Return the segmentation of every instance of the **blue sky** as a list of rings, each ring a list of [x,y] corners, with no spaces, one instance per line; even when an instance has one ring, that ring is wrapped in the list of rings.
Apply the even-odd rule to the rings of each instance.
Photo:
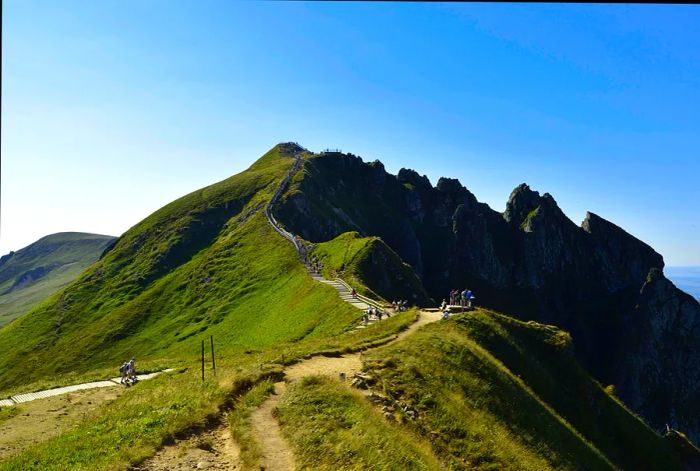
[[[16,250],[49,233],[71,230],[119,235],[148,214],[181,195],[241,171],[277,142],[294,140],[316,151],[330,146],[383,162],[392,174],[406,166],[428,175],[434,184],[440,176],[456,177],[481,200],[502,211],[511,190],[521,182],[553,195],[567,215],[578,225],[588,209],[618,224],[662,252],[668,265],[700,265],[700,184],[700,7],[693,5],[534,5],[166,1],[42,2],[3,1],[2,146],[0,253]]]

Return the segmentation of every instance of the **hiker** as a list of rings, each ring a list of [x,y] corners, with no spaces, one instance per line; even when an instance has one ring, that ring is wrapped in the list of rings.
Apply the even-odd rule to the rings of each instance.
[[[446,309],[447,303],[445,299],[443,299],[441,305],[441,310],[444,311]]]
[[[467,308],[470,309],[472,308],[472,304],[473,300],[475,297],[471,291],[472,290],[467,290],[466,294],[467,302]]]
[[[380,322],[382,319],[382,311],[377,308],[375,311],[377,316],[377,318]]]
[[[133,358],[128,362],[127,375],[127,383],[130,379],[133,385],[137,380],[136,374],[135,371],[135,359]]]
[[[460,297],[461,304],[460,304],[462,308],[465,307],[467,298],[467,295],[468,289],[465,289],[461,294],[461,299]]]
[[[365,311],[363,311],[363,323],[366,324],[368,323],[369,319],[369,309]]]
[[[353,298],[356,299],[357,299],[357,293],[355,289],[353,288],[351,292]]]
[[[444,308],[442,319],[446,320],[449,319],[449,310],[445,309]]]
[[[120,375],[121,373],[121,378],[120,383],[124,385],[126,380],[127,382],[128,374],[129,363],[128,361],[123,363],[121,367],[119,369]]]

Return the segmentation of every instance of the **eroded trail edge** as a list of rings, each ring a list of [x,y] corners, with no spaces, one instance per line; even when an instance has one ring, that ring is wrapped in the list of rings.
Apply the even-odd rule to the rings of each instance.
[[[293,382],[305,377],[320,375],[339,379],[342,372],[348,379],[362,370],[361,352],[334,357],[316,356],[285,368],[285,374],[284,381],[276,383],[274,392],[251,416],[251,425],[256,439],[260,446],[263,455],[260,464],[260,469],[271,471],[288,471],[294,469],[294,455],[291,448],[282,435],[281,428],[275,414],[275,409],[285,392],[287,383]],[[388,345],[398,342],[412,334],[425,325],[440,319],[441,315],[437,312],[419,311],[415,322],[410,325],[407,329],[398,334],[396,338],[382,345]]]

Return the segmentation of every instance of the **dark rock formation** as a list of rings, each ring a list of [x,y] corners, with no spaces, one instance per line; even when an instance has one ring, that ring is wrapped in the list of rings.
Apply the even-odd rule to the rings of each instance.
[[[653,342],[657,331],[639,326],[637,346],[630,344],[631,316],[654,317],[664,302],[672,304],[684,294],[664,279],[668,289],[659,291],[652,302],[647,275],[651,269],[661,270],[664,265],[661,255],[617,226],[589,212],[580,227],[567,218],[551,195],[538,193],[522,183],[511,194],[504,213],[498,213],[479,201],[455,179],[441,178],[435,187],[413,170],[401,169],[397,176],[389,175],[379,163],[365,164],[359,157],[334,153],[318,155],[305,161],[301,177],[283,198],[278,209],[278,219],[291,230],[314,242],[327,241],[346,231],[357,231],[363,236],[379,236],[418,274],[431,297],[441,301],[452,288],[473,289],[480,304],[526,319],[557,325],[571,332],[575,342],[577,355],[601,382],[620,385],[621,395],[658,430],[674,418],[667,414],[699,414],[689,391],[700,391],[700,378],[691,374],[686,382],[677,383],[677,378],[700,360],[700,340],[696,334],[684,334],[684,343],[665,347]],[[664,372],[654,390],[633,385],[646,381],[643,368],[631,368],[627,375],[622,374],[630,363],[630,355],[639,355],[639,360],[654,365]],[[677,391],[673,407],[653,407],[652,390]],[[684,429],[695,441],[700,441],[700,425],[696,422],[672,422],[688,426]],[[673,315],[665,311],[658,315],[698,319],[690,306],[681,314]],[[684,305],[691,306],[692,298],[683,296]],[[639,291],[643,284],[645,288],[640,298]],[[680,329],[680,324],[668,328]]]
[[[700,304],[694,298],[678,289],[657,269],[652,269],[638,296],[634,309],[626,316],[623,355],[618,363],[619,395],[633,410],[637,411],[653,424],[667,424],[675,429],[686,431],[696,443],[700,441],[700,358],[698,350],[700,343]]]

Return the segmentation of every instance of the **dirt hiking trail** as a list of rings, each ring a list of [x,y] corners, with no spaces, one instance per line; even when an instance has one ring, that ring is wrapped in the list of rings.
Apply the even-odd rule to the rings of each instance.
[[[274,416],[274,411],[286,389],[286,383],[283,381],[275,384],[273,394],[256,409],[251,415],[251,423],[253,431],[257,440],[260,445],[262,457],[260,463],[260,470],[279,471],[294,471],[294,456],[291,450],[287,445],[282,435],[281,429],[277,420]]]
[[[317,375],[327,376],[339,380],[340,374],[344,372],[349,387],[350,379],[362,370],[362,352],[334,357],[316,356],[286,367],[284,371],[284,380],[274,384],[274,392],[250,415],[252,432],[260,448],[262,456],[257,471],[291,471],[295,469],[294,454],[284,438],[278,421],[275,415],[275,410],[286,390],[287,384],[308,376]],[[222,414],[222,421],[217,426],[164,447],[153,457],[133,469],[143,471],[179,471],[199,469],[226,470],[241,470],[245,469],[240,458],[240,450],[232,439],[228,422],[225,418],[227,414]],[[381,346],[388,345],[401,341],[425,325],[441,319],[441,312],[418,311],[416,321],[390,341]]]
[[[305,377],[315,375],[327,376],[339,379],[342,372],[348,380],[356,373],[360,373],[362,367],[361,352],[335,357],[326,357],[320,356],[305,360],[285,368],[285,380],[275,384],[275,393],[268,398],[251,416],[251,421],[255,436],[262,449],[263,458],[259,469],[269,471],[290,471],[294,469],[293,453],[281,434],[281,429],[274,413],[276,407],[285,391],[287,382],[293,382]],[[442,315],[438,312],[419,311],[417,320],[395,338],[384,345],[392,344],[400,341],[415,332],[424,325],[439,320]]]

